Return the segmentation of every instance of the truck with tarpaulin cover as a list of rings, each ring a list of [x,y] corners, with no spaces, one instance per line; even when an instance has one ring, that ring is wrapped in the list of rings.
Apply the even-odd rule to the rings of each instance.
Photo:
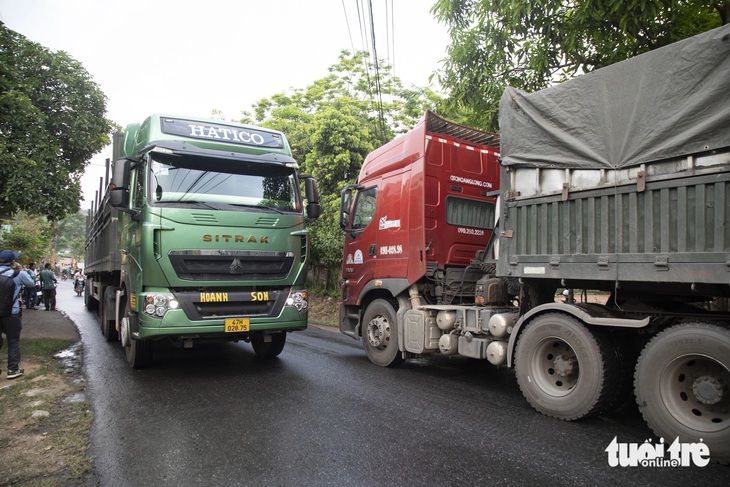
[[[305,286],[309,253],[307,222],[320,216],[316,183],[312,177],[300,174],[286,138],[282,132],[230,122],[154,114],[141,123],[128,125],[124,133],[115,135],[111,181],[87,219],[85,301],[88,308],[98,310],[102,332],[108,341],[120,339],[131,367],[144,367],[152,361],[154,342],[168,338],[188,349],[199,340],[250,341],[257,356],[272,357],[282,352],[288,332],[307,328],[308,296]]]
[[[558,419],[571,420],[606,414],[633,397],[650,428],[667,441],[704,443],[715,460],[730,461],[730,186],[730,26],[725,26],[533,93],[507,88],[501,98],[499,138],[427,117],[411,132],[368,155],[356,183],[343,189],[339,221],[345,232],[340,315],[340,331],[362,341],[369,359],[380,366],[392,366],[408,358],[435,353],[464,356],[514,368],[521,392],[536,410]],[[599,291],[605,298],[591,303],[587,291]]]

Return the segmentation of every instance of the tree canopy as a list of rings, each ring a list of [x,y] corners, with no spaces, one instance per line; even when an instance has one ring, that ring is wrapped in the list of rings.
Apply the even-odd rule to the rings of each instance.
[[[50,255],[49,246],[52,239],[53,230],[52,227],[45,218],[29,214],[20,210],[15,215],[14,221],[12,226],[9,230],[2,232],[2,248],[13,249],[21,252],[21,260],[26,263],[34,262],[38,263]]]
[[[392,139],[397,134],[411,129],[423,115],[426,109],[436,110],[441,106],[442,98],[430,89],[416,87],[404,88],[399,78],[388,76],[388,65],[382,64],[376,75],[366,62],[367,53],[361,52],[353,54],[343,50],[337,63],[329,68],[329,75],[315,81],[304,89],[296,89],[260,100],[253,106],[253,114],[245,113],[242,122],[253,123],[283,131],[289,140],[295,157],[301,165],[301,172],[313,175],[318,182],[322,215],[311,227],[312,266],[338,273],[341,265],[342,243],[343,236],[337,221],[340,193],[345,184],[354,182],[368,153]]]
[[[53,226],[53,236],[52,246],[58,253],[68,257],[73,257],[76,262],[84,260],[86,229],[86,210],[68,215]]]
[[[21,251],[21,260],[26,264],[30,262],[38,263],[44,260],[50,261],[53,256],[66,257],[73,257],[75,261],[83,261],[84,257],[86,222],[86,212],[75,212],[56,222],[50,222],[43,216],[33,215],[23,211],[18,211],[14,216],[12,225],[0,232],[0,248]]]
[[[506,86],[535,91],[576,75],[608,65],[711,29],[727,22],[730,15],[730,0],[724,0],[577,0],[570,2],[551,0],[528,2],[521,0],[438,0],[431,10],[437,19],[449,27],[451,41],[439,80],[450,93],[448,103],[452,112],[459,112],[464,123],[487,130],[497,131],[497,114],[500,96]]]
[[[106,97],[82,65],[64,52],[53,52],[13,31],[0,22],[0,165],[3,169],[2,185],[0,185],[0,216],[10,216],[21,210],[47,217],[51,221],[61,220],[66,214],[77,212],[81,198],[80,180],[88,160],[108,144],[113,123],[106,118]]]

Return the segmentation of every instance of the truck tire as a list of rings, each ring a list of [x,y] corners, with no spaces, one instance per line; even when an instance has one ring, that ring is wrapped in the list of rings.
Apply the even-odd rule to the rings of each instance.
[[[98,308],[98,301],[92,297],[93,281],[89,278],[85,287],[84,294],[84,300],[86,308],[90,311],[96,311]]]
[[[368,357],[372,363],[385,367],[396,366],[404,361],[398,345],[398,334],[396,312],[392,304],[385,299],[377,299],[368,305],[363,316],[363,327],[362,334],[363,344]]]
[[[254,334],[251,338],[251,343],[257,356],[261,358],[272,358],[278,356],[282,351],[285,345],[286,339],[286,332],[271,334],[271,342],[264,342],[264,335],[261,333]]]
[[[730,463],[730,330],[710,323],[687,323],[671,327],[656,335],[645,347],[638,360],[634,383],[635,396],[641,413],[652,430],[668,444],[678,437],[681,442],[704,443],[708,446],[712,459],[724,463]]]
[[[613,340],[601,330],[590,329],[573,317],[558,313],[550,313],[537,317],[529,323],[519,337],[515,354],[515,367],[518,384],[525,398],[538,412],[563,420],[575,420],[603,413],[609,407],[615,405],[613,398],[619,392],[621,368]]]
[[[108,286],[104,288],[102,304],[100,316],[100,324],[103,336],[104,336],[107,342],[116,341],[118,338],[116,327],[115,306],[115,288]]]
[[[152,362],[153,354],[153,342],[149,340],[138,340],[132,339],[128,323],[131,312],[128,299],[124,298],[124,313],[122,319],[128,321],[121,326],[122,333],[126,334],[122,341],[127,361],[131,367],[137,369],[146,367]]]
[[[147,367],[152,362],[153,348],[153,342],[149,340],[139,340],[131,339],[129,343],[125,348],[125,352],[128,364],[133,368],[138,369]]]

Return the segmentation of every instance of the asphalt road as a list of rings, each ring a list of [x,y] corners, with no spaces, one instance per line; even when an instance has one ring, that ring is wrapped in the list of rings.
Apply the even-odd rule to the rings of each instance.
[[[536,413],[524,400],[509,369],[496,369],[485,362],[434,357],[409,361],[394,370],[371,365],[359,343],[337,332],[311,327],[306,331],[290,334],[285,349],[276,360],[258,361],[249,344],[217,343],[184,350],[168,346],[157,350],[152,368],[136,371],[127,366],[120,343],[105,343],[94,315],[85,310],[82,298],[61,300],[59,305],[79,326],[84,350],[84,372],[95,418],[91,433],[94,474],[101,486],[439,486],[528,485],[573,486],[598,485],[718,486],[730,483],[730,467],[713,464],[703,467],[609,467],[606,449],[616,436],[619,442],[640,443],[652,436],[632,403],[609,416],[572,423],[555,420]]]

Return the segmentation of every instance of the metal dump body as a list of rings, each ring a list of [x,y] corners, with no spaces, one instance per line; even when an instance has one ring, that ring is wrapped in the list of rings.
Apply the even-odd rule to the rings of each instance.
[[[681,283],[697,287],[730,283],[730,82],[730,25],[703,34],[530,95],[508,88],[503,96],[500,111],[502,162],[501,187],[503,200],[498,273],[503,276],[604,282]],[[715,295],[728,294],[724,286]]]
[[[87,223],[87,235],[85,257],[85,273],[90,275],[100,273],[111,273],[120,269],[120,257],[117,227],[117,210],[113,209],[109,203],[109,195],[107,191],[97,212],[89,215]]]
[[[500,243],[499,275],[557,279],[730,284],[730,152],[716,154],[647,166],[643,170],[627,171],[621,175],[611,171],[594,170],[578,171],[521,168],[504,172],[501,187],[521,196],[506,199]],[[718,165],[702,167],[710,162]]]

